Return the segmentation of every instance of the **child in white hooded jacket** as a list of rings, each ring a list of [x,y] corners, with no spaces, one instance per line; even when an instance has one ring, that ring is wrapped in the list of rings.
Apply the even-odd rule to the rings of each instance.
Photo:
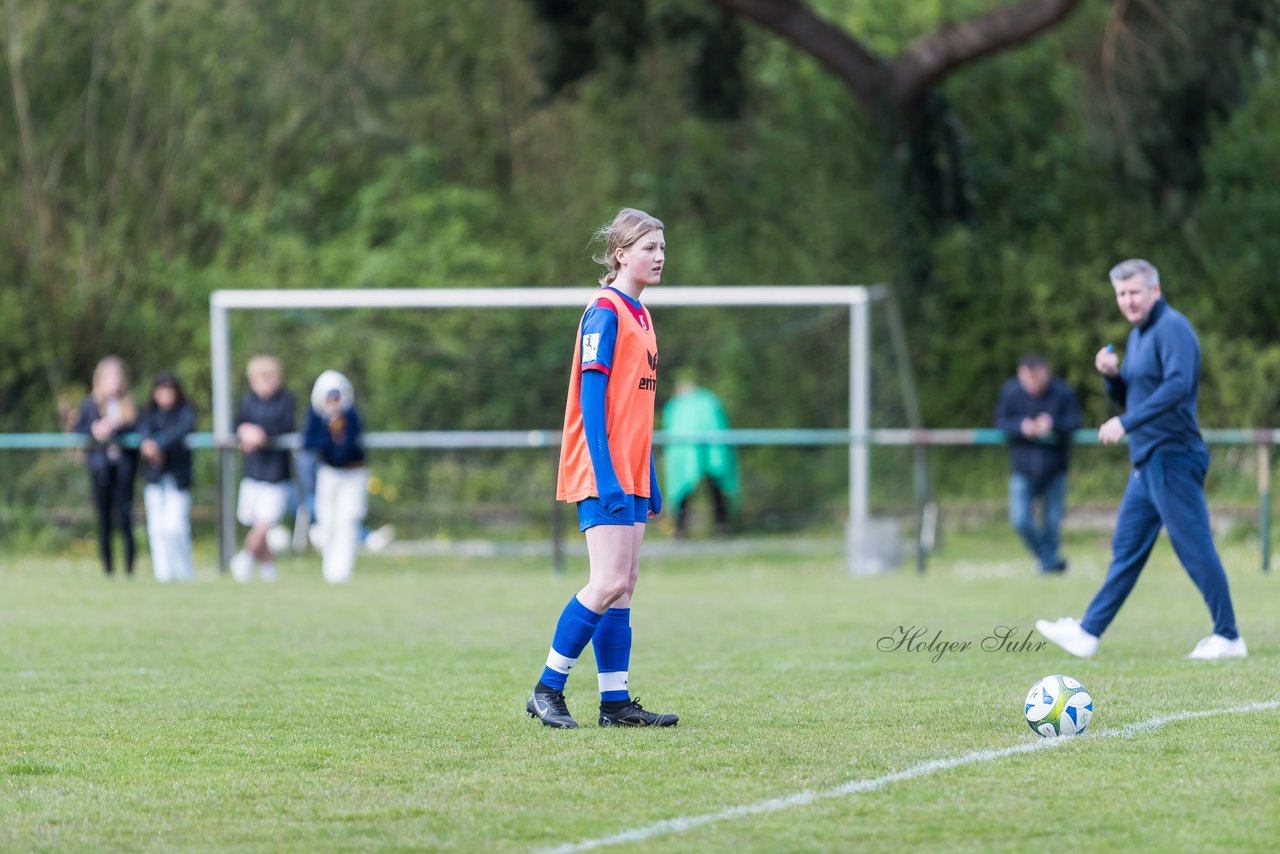
[[[311,393],[311,407],[304,435],[304,447],[314,453],[318,464],[315,492],[315,508],[316,540],[322,553],[323,576],[329,583],[342,583],[351,580],[360,539],[361,526],[367,511],[368,473],[361,436],[362,428],[351,382],[337,370],[326,370],[317,379]]]

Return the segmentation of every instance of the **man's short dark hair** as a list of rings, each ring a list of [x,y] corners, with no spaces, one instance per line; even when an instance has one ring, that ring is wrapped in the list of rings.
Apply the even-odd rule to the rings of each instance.
[[[1047,367],[1048,363],[1043,356],[1033,353],[1028,353],[1020,358],[1018,365],[1019,368],[1032,368]]]

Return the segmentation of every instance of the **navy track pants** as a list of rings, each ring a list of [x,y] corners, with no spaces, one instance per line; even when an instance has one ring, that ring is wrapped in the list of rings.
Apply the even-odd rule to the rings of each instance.
[[[1162,526],[1167,529],[1174,552],[1202,594],[1213,620],[1213,632],[1232,640],[1239,636],[1230,595],[1227,578],[1212,537],[1203,485],[1210,458],[1206,448],[1195,451],[1157,451],[1146,462],[1132,470],[1117,517],[1112,544],[1113,557],[1104,583],[1090,604],[1081,623],[1082,629],[1098,637],[1105,631],[1132,590],[1147,561]]]

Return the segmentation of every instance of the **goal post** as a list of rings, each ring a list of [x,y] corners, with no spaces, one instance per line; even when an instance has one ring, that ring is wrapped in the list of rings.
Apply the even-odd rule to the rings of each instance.
[[[494,288],[349,289],[267,289],[214,291],[210,298],[210,315],[214,444],[219,450],[219,557],[222,568],[227,565],[236,543],[234,495],[235,465],[230,318],[232,310],[361,309],[400,309],[585,308],[594,289],[579,287],[504,287]],[[845,539],[847,568],[851,574],[868,574],[886,568],[869,547],[869,519],[871,377],[870,304],[889,297],[886,285],[814,285],[810,286],[662,286],[646,291],[644,301],[650,307],[763,307],[842,306],[849,310],[849,429],[828,442],[848,445],[849,508]],[[369,434],[370,441],[382,447],[412,446],[414,434]],[[784,444],[759,435],[759,442],[741,441],[737,444]],[[522,431],[514,435],[531,435],[542,431]]]

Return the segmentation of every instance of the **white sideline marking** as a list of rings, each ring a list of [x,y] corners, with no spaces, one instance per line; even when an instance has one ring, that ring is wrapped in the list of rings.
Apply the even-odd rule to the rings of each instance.
[[[1126,725],[1117,729],[1075,738],[1043,738],[1005,748],[980,750],[954,757],[931,760],[874,778],[850,781],[829,789],[818,791],[803,791],[790,795],[725,809],[719,812],[664,820],[608,836],[569,843],[544,850],[545,854],[564,854],[631,842],[640,842],[662,835],[680,833],[710,824],[807,805],[822,800],[877,790],[891,783],[913,779],[956,767],[999,759],[1007,756],[1049,749],[1073,742],[1108,737],[1125,737],[1145,733],[1172,723],[1212,716],[1249,713],[1280,708],[1280,699],[1238,706],[1176,713]]]

